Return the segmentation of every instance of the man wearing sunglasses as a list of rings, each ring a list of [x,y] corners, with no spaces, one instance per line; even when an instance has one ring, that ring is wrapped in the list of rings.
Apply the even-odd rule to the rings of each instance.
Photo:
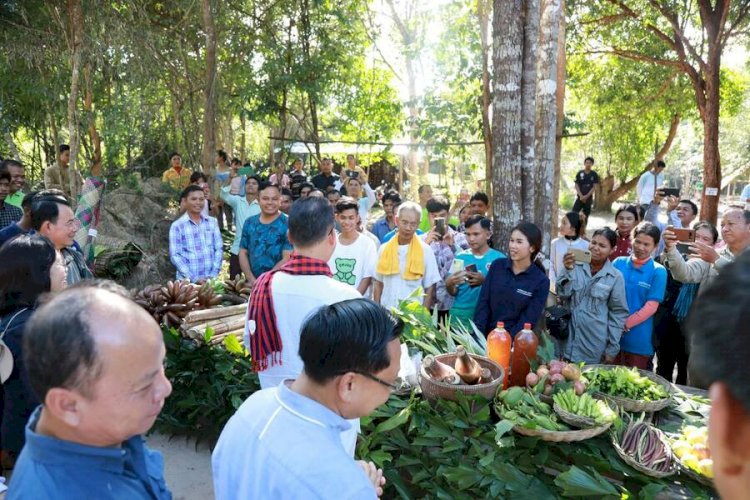
[[[62,254],[68,272],[67,277],[68,285],[72,285],[85,279],[94,278],[87,265],[84,257],[74,240],[75,235],[80,226],[80,222],[75,216],[70,204],[60,190],[47,190],[39,193],[32,203],[31,212],[31,225],[33,230],[49,239]]]
[[[319,308],[302,326],[298,351],[305,367],[297,379],[285,381],[277,387],[256,392],[240,407],[224,428],[212,456],[212,467],[216,500],[256,498],[306,499],[311,498],[344,498],[373,499],[381,495],[385,480],[381,471],[371,463],[356,462],[342,445],[341,434],[351,428],[350,420],[368,415],[387,400],[395,386],[400,364],[400,335],[404,325],[384,308],[365,298],[347,300]]]

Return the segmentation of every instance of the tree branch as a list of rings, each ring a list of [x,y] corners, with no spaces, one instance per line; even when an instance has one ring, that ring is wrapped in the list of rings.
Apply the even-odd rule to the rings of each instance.
[[[675,37],[674,45],[673,46],[681,60],[687,62],[687,57],[685,49],[698,64],[701,71],[705,73],[707,70],[706,64],[702,57],[697,52],[685,35],[683,30],[680,25],[678,16],[673,11],[657,0],[649,0],[649,2],[654,8],[660,12],[663,17],[667,19],[671,26]]]

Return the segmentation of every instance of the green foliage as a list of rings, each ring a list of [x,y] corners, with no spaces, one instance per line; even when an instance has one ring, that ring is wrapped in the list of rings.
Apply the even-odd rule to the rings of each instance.
[[[259,382],[251,367],[250,359],[238,343],[227,342],[223,345],[210,346],[182,338],[175,329],[165,329],[163,333],[167,352],[165,369],[166,375],[172,384],[173,392],[167,399],[154,429],[165,433],[189,435],[212,442],[216,440],[225,424],[247,397],[259,389]],[[236,340],[235,336],[227,336],[230,338]]]

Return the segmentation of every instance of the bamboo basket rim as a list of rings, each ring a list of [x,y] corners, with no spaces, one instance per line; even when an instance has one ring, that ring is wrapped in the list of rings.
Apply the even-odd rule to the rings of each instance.
[[[585,428],[595,427],[597,422],[591,417],[581,416],[568,411],[560,407],[557,403],[553,402],[553,409],[563,422],[576,427]]]
[[[661,478],[669,477],[678,472],[678,463],[677,458],[672,452],[671,446],[664,432],[660,429],[651,423],[645,422],[643,423],[655,431],[657,436],[665,447],[666,453],[671,457],[672,461],[671,468],[667,471],[656,471],[641,464],[631,457],[623,450],[618,441],[616,435],[612,434],[612,444],[619,456],[629,465],[640,472],[652,477]]]
[[[715,483],[712,479],[697,472],[687,466],[675,455],[673,455],[678,468],[679,473],[687,476],[695,481],[700,483],[711,488],[716,489]]]
[[[635,368],[641,375],[648,378],[653,382],[663,387],[667,392],[668,397],[653,401],[649,401],[639,400],[613,395],[599,391],[592,391],[592,395],[598,399],[602,399],[617,406],[625,411],[634,412],[654,412],[662,410],[668,406],[672,400],[674,392],[672,384],[662,377],[652,372],[638,368]],[[621,367],[617,365],[589,364],[584,366],[582,373],[584,374],[595,369],[610,370]],[[623,368],[631,369],[628,366]]]
[[[612,423],[608,423],[603,425],[585,429],[564,431],[551,431],[544,429],[531,429],[516,425],[512,429],[519,434],[532,437],[538,437],[544,441],[557,442],[574,442],[581,441],[595,437],[605,432],[611,427]]]
[[[479,395],[489,400],[493,400],[499,388],[501,388],[505,375],[503,367],[488,357],[475,354],[469,353],[470,356],[478,361],[481,365],[490,367],[493,374],[497,373],[500,375],[488,383],[469,385],[470,384],[458,384],[454,385],[432,379],[426,372],[424,366],[420,366],[419,377],[419,384],[423,396],[430,400],[444,399],[455,400],[455,393],[460,392],[468,396]],[[434,356],[436,360],[443,362],[443,360],[449,357],[455,357],[456,353],[444,353]]]

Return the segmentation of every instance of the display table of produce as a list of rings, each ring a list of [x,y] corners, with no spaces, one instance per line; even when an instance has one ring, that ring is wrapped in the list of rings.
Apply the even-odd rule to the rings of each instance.
[[[417,302],[404,301],[396,312],[406,323],[402,339],[414,359],[425,361],[407,384],[371,415],[364,418],[355,456],[382,466],[387,482],[384,498],[550,498],[573,497],[618,498],[714,498],[705,426],[710,406],[703,392],[663,383],[637,371],[622,371],[609,366],[580,367],[553,360],[551,342],[542,340],[524,387],[503,388],[499,377],[505,377],[505,368],[487,358],[485,345],[463,327],[435,326],[434,318]],[[167,352],[166,373],[174,386],[155,427],[160,431],[214,441],[230,416],[252,392],[258,390],[257,379],[241,340],[240,316],[244,308],[222,299],[223,307],[214,305],[211,292],[225,296],[234,283],[192,286],[173,284],[135,293],[138,301],[163,322]],[[617,404],[634,397],[645,408],[630,412]],[[176,318],[165,313],[178,313]]]

